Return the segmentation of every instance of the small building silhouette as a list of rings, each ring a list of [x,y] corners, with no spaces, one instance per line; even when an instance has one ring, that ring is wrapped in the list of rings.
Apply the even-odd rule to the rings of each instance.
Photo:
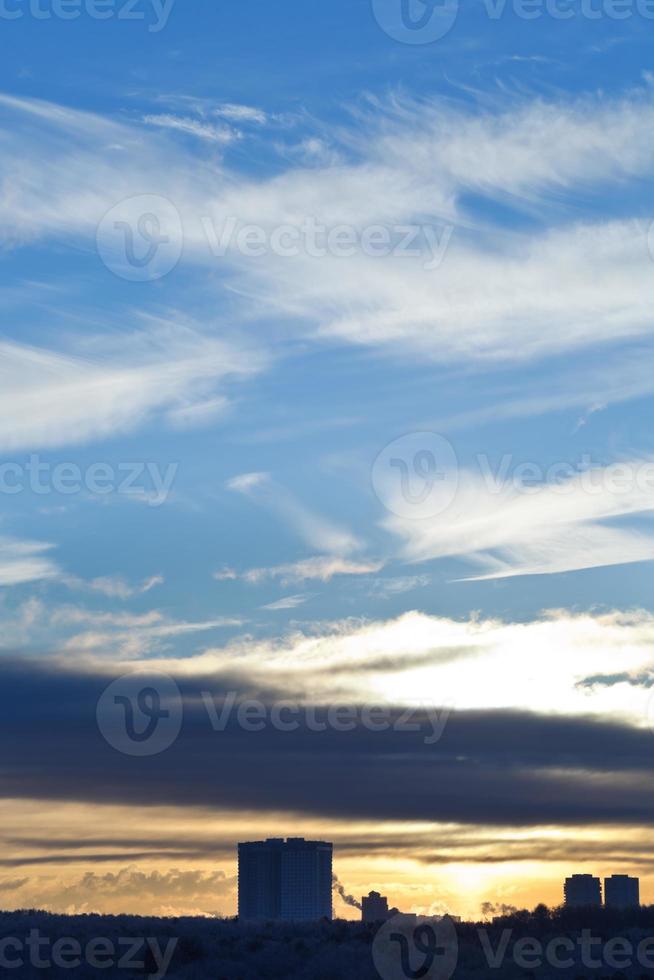
[[[564,904],[569,907],[602,906],[602,892],[600,879],[589,874],[575,874],[565,880],[564,887]]]
[[[361,901],[362,917],[362,922],[385,922],[395,914],[397,914],[397,909],[389,909],[387,898],[376,891],[371,891],[368,896],[364,896]]]
[[[639,894],[639,880],[638,878],[620,874],[615,874],[604,879],[604,898],[606,907],[621,908],[625,908],[636,907],[640,905]]]

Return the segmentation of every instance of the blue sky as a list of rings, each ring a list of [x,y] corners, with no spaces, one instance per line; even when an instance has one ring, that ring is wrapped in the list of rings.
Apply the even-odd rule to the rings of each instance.
[[[434,10],[454,23],[433,43],[398,42],[400,0],[269,4],[176,0],[163,16],[157,3],[109,4],[101,21],[82,2],[77,19],[63,20],[49,4],[4,0],[0,80],[1,250],[0,257],[0,610],[7,654],[121,671],[150,661],[193,672],[244,660],[255,678],[277,651],[297,660],[302,685],[306,647],[317,637],[327,664],[352,649],[401,657],[409,649],[443,651],[484,631],[485,658],[516,671],[516,691],[477,689],[461,676],[402,673],[397,690],[409,701],[451,684],[451,698],[464,709],[519,709],[614,717],[643,728],[651,673],[654,447],[651,428],[654,272],[652,253],[654,81],[649,10],[644,3],[533,5],[469,3]],[[538,656],[521,681],[517,648],[546,650],[549,628],[556,630],[557,664]],[[605,676],[624,675],[598,692],[584,687],[592,649]],[[306,254],[311,222],[321,226],[320,255]],[[381,676],[374,692],[392,696],[394,677]],[[45,490],[35,491],[29,468],[38,465]],[[168,239],[141,263],[158,232]],[[533,680],[544,685],[533,701],[525,694]],[[358,677],[350,696],[372,691]],[[401,487],[402,464],[409,476],[409,498]]]

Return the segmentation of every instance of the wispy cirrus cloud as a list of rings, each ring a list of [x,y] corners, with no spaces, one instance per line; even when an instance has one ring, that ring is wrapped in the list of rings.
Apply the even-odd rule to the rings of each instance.
[[[305,595],[298,594],[296,595],[288,596],[264,605],[260,608],[270,611],[284,611],[296,608],[305,603],[309,597]]]
[[[42,580],[56,578],[60,573],[59,566],[48,554],[54,546],[49,543],[32,541],[0,536],[0,586],[9,586]]]
[[[277,482],[267,473],[254,472],[239,475],[229,480],[227,485],[228,489],[240,493],[279,516],[296,534],[310,546],[336,556],[343,556],[362,547],[362,541],[349,530],[316,513],[306,506],[288,489]]]
[[[165,579],[160,575],[154,575],[147,578],[140,583],[132,584],[121,575],[101,576],[88,580],[75,576],[66,575],[61,579],[66,586],[75,590],[97,593],[111,599],[119,599],[124,600],[145,594],[163,583]]]
[[[59,349],[48,349],[10,341],[0,342],[0,449],[43,448],[77,444],[133,430],[155,414],[176,413],[200,402],[222,382],[250,377],[262,368],[266,356],[209,336],[183,323],[160,321],[120,338],[114,335],[89,337],[83,343],[77,342],[75,352],[62,345]]]
[[[66,636],[62,639],[61,648],[66,657],[76,656],[82,659],[99,659],[109,661],[116,658],[130,660],[159,655],[170,649],[173,641],[188,636],[208,634],[216,630],[243,626],[243,620],[233,617],[218,617],[210,620],[194,621],[177,620],[158,610],[142,614],[116,613],[85,609],[73,606],[60,606],[52,609],[48,614],[51,624],[59,628]]]
[[[264,111],[258,108],[246,105],[234,103],[223,103],[213,110],[215,115],[231,121],[245,123],[252,123],[263,125],[267,122],[268,116]]]
[[[239,132],[228,126],[221,126],[197,120],[192,117],[184,117],[171,114],[150,114],[143,117],[143,122],[148,125],[171,130],[195,137],[204,141],[225,146],[241,138]]]
[[[196,116],[203,119],[215,117],[221,118],[231,122],[236,122],[244,124],[265,125],[270,119],[269,114],[261,108],[240,103],[228,102],[217,102],[213,99],[197,96],[181,94],[161,94],[156,98],[155,102],[168,108],[187,113],[192,113]]]
[[[421,575],[411,575],[393,576],[386,578],[377,578],[372,580],[368,594],[373,598],[386,600],[424,588],[431,584],[431,577],[425,573]]]
[[[460,474],[457,496],[445,514],[432,519],[409,520],[393,515],[384,518],[383,525],[403,540],[402,557],[411,562],[422,562],[444,557],[460,557],[472,562],[480,571],[471,579],[488,579],[537,574],[549,574],[602,566],[654,560],[654,527],[629,525],[626,520],[641,516],[651,519],[654,508],[654,465],[650,459],[596,467],[562,481],[526,486],[509,481],[494,485],[478,474],[467,472]]]
[[[354,576],[374,574],[382,569],[384,565],[383,561],[363,560],[352,560],[333,555],[318,556],[273,566],[250,569],[240,573],[230,568],[225,568],[213,574],[216,581],[241,579],[251,584],[256,584],[272,579],[279,579],[284,585],[313,580],[328,582],[338,576]]]
[[[654,174],[654,152],[646,136],[654,119],[654,101],[647,90],[616,99],[522,100],[482,109],[388,98],[357,119],[341,140],[344,160],[315,166],[293,165],[273,177],[256,180],[217,164],[198,179],[193,155],[167,138],[165,130],[150,134],[129,125],[33,100],[2,97],[0,105],[8,115],[4,150],[12,191],[3,193],[3,229],[8,241],[59,234],[83,235],[94,229],[105,211],[144,185],[173,202],[184,220],[185,261],[202,267],[215,260],[207,240],[207,224],[220,231],[228,214],[269,233],[281,225],[299,227],[311,215],[328,229],[344,222],[361,232],[372,225],[397,226],[451,222],[456,228],[440,269],[425,271],[420,262],[393,255],[377,257],[357,252],[346,263],[330,253],[320,258],[320,277],[313,274],[316,260],[301,250],[293,259],[269,252],[254,263],[232,244],[226,251],[223,267],[238,278],[243,317],[283,312],[298,329],[337,341],[376,347],[399,347],[403,352],[436,360],[490,363],[534,359],[609,342],[649,336],[654,284],[647,240],[647,222],[640,213],[604,216],[599,205],[582,219],[571,201],[581,185],[587,195],[618,179],[624,183]],[[523,231],[492,223],[469,203],[470,192],[528,213],[532,221]],[[49,196],[37,195],[33,158],[44,171]],[[107,157],[107,145],[119,148],[120,168]]]

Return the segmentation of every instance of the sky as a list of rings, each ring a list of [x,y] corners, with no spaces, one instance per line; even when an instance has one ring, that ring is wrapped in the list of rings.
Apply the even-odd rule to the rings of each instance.
[[[523,907],[561,902],[563,877],[573,872],[638,874],[644,900],[654,902],[652,811],[654,612],[650,582],[654,547],[653,330],[654,268],[654,68],[650,42],[654,7],[646,0],[429,0],[333,0],[329,4],[155,0],[3,0],[0,75],[0,712],[1,906],[74,911],[235,914],[237,840],[301,834],[335,841],[335,871],[348,893],[382,892],[403,910],[479,916],[482,903]],[[337,915],[359,915],[336,896]]]

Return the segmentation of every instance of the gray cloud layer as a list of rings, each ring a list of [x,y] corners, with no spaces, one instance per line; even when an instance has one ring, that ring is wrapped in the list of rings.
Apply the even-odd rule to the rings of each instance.
[[[213,730],[200,693],[209,690],[218,703],[226,688],[224,679],[178,679],[185,706],[183,728],[174,746],[157,756],[141,759],[120,755],[103,740],[95,721],[96,702],[109,681],[106,675],[57,669],[46,663],[7,661],[0,663],[0,792],[1,796],[80,800],[105,803],[201,805],[219,809],[290,810],[327,817],[436,821],[494,825],[583,824],[645,824],[651,817],[654,795],[652,734],[625,725],[581,718],[552,717],[514,711],[469,711],[452,714],[437,745],[425,744],[424,736],[433,730],[423,711],[410,719],[423,725],[420,731],[368,731],[360,723],[353,732],[313,732],[304,724],[293,734],[267,728],[262,733],[242,731],[233,716],[222,733]]]

